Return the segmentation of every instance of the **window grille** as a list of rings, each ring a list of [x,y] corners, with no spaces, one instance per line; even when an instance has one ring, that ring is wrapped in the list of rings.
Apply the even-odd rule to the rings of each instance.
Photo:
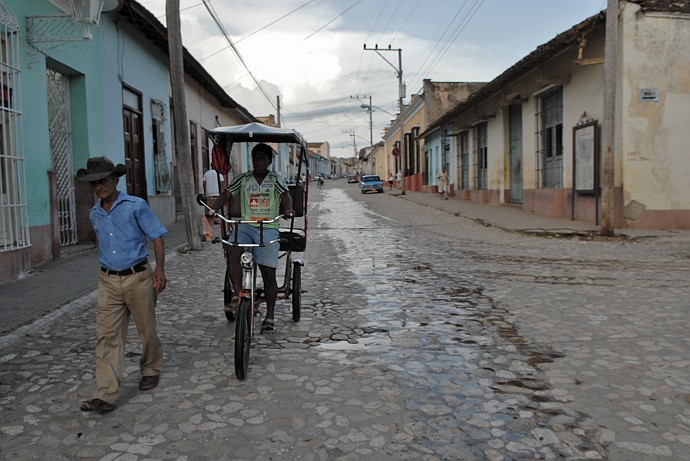
[[[9,251],[30,246],[28,218],[28,205],[26,201],[26,183],[24,174],[24,160],[20,98],[19,27],[16,18],[7,6],[0,2],[0,251]]]
[[[461,189],[466,190],[470,189],[470,172],[469,157],[470,159],[469,140],[470,136],[468,131],[464,131],[460,133],[459,141],[460,153],[461,175]]]
[[[161,101],[153,99],[151,101],[153,136],[154,175],[156,194],[169,194],[171,190],[171,178],[170,165],[167,154],[167,146],[165,138],[166,130],[166,117],[165,104]]]
[[[209,135],[209,131],[202,127],[202,142],[201,146],[202,162],[202,169],[204,172],[210,169],[210,150],[209,146],[210,146],[212,142]]]
[[[537,177],[542,188],[558,188],[563,187],[563,120],[562,87],[541,95],[538,99],[538,110],[536,116],[536,122],[538,127],[536,144],[538,148],[536,157],[537,161]]]
[[[46,71],[48,98],[48,108],[49,130],[52,169],[55,174],[56,184],[56,197],[58,218],[57,225],[60,246],[77,244],[76,206],[72,150],[70,106],[69,77],[49,67]]]
[[[450,143],[448,139],[444,133],[442,140],[441,166],[441,167],[445,167],[447,172],[449,171],[450,148]]]
[[[488,158],[487,137],[487,122],[481,122],[474,127],[475,164],[475,182],[477,190],[486,190],[488,187],[488,166],[487,162]]]

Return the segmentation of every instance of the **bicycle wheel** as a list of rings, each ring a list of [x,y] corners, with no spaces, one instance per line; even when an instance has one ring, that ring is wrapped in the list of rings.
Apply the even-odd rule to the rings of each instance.
[[[224,311],[227,321],[231,322],[235,320],[235,307],[232,303],[233,292],[232,285],[230,279],[229,269],[226,268],[223,292],[224,294]]]
[[[302,265],[298,262],[293,262],[292,285],[292,317],[294,322],[299,322],[301,317],[301,269]]]
[[[242,298],[237,311],[237,316],[235,330],[235,347],[234,351],[235,369],[236,377],[240,380],[244,380],[248,371],[249,355],[250,350],[252,321],[251,316],[252,315],[251,300]]]

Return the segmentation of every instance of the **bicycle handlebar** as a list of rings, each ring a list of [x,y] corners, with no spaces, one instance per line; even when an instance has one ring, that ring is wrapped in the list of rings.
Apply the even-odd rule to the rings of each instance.
[[[221,219],[229,224],[259,224],[259,230],[260,242],[247,244],[237,242],[238,237],[238,233],[234,232],[234,238],[232,242],[221,238],[220,241],[227,245],[246,248],[251,247],[260,247],[275,243],[280,241],[280,238],[266,242],[263,241],[264,230],[264,225],[274,223],[285,216],[281,214],[270,220],[244,220],[236,218],[228,218],[219,213],[206,203],[206,197],[202,194],[198,194],[196,198],[198,203],[214,213],[214,216]]]

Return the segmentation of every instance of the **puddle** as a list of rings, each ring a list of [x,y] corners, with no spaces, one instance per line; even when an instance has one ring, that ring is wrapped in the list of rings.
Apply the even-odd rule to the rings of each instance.
[[[316,345],[315,348],[320,349],[334,351],[363,351],[368,348],[379,347],[386,347],[390,346],[390,339],[386,337],[374,335],[375,336],[362,337],[357,339],[356,342],[352,342],[344,340],[340,341],[336,341],[334,340]]]

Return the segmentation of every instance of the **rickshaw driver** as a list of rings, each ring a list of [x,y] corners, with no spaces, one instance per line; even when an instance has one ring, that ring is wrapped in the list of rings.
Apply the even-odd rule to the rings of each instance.
[[[229,193],[230,197],[229,216],[240,216],[242,220],[271,220],[277,217],[282,203],[285,218],[292,218],[295,214],[291,197],[288,192],[288,187],[281,174],[267,170],[273,159],[273,149],[268,145],[260,142],[252,150],[252,158],[253,170],[240,175],[230,184],[224,194]],[[265,318],[261,326],[261,332],[274,332],[274,311],[278,293],[276,277],[279,255],[279,241],[262,247],[250,248],[258,265],[263,279],[267,310]],[[239,257],[245,249],[238,247],[230,247],[229,256],[229,267],[231,282],[237,294],[241,285],[242,270]],[[234,241],[234,232],[239,232],[237,243],[260,243],[259,224],[243,224],[235,227],[227,240]],[[279,239],[279,222],[264,224],[264,243]]]

